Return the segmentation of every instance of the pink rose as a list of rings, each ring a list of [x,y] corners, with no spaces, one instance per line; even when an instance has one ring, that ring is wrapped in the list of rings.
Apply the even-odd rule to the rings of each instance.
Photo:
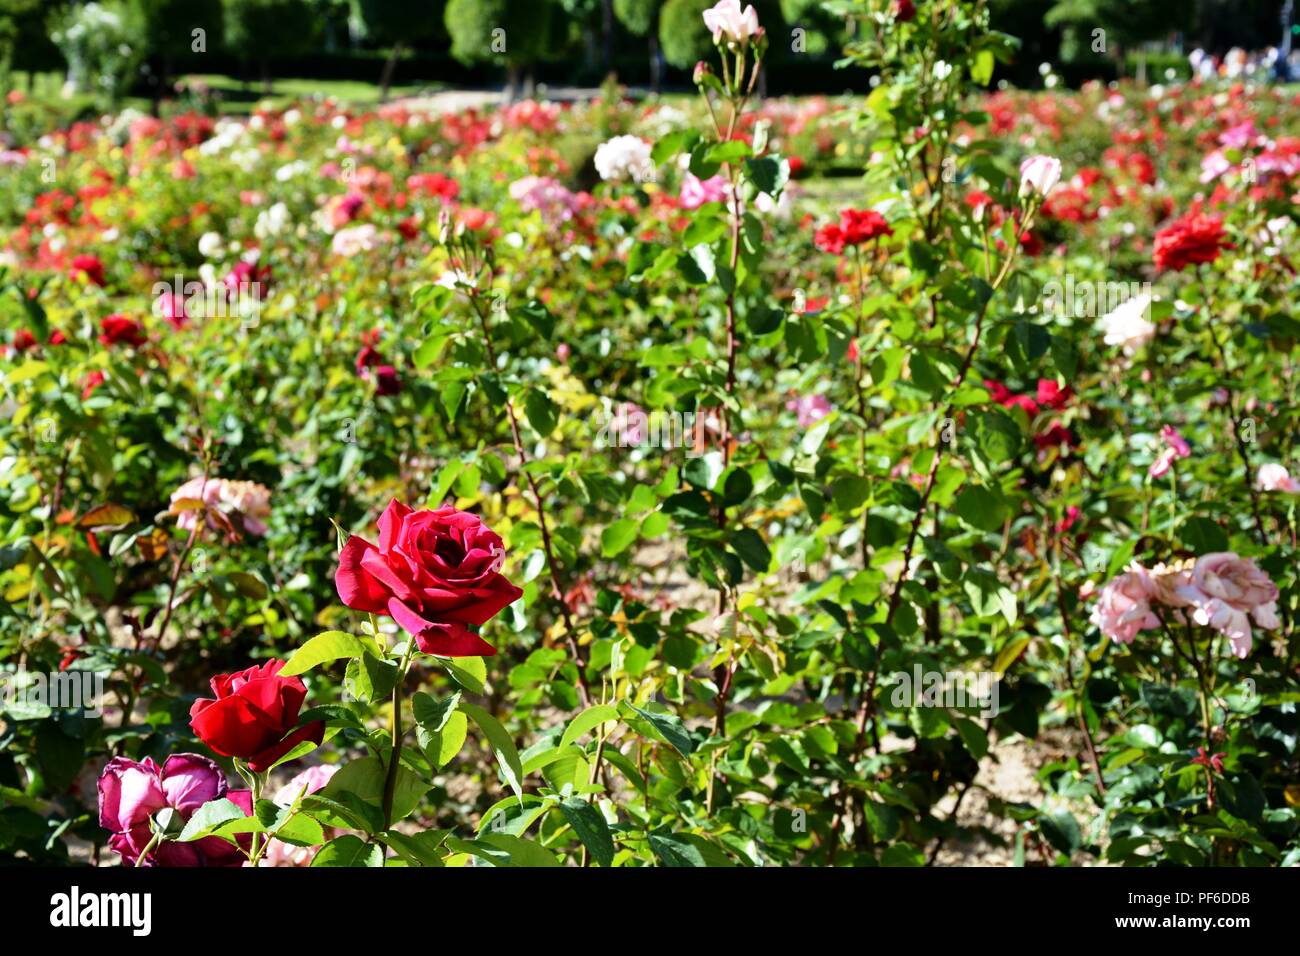
[[[1277,614],[1276,602],[1279,594],[1276,584],[1249,558],[1243,558],[1230,551],[1200,556],[1191,571],[1187,583],[1178,589],[1178,593],[1193,609],[1192,618],[1196,623],[1213,628],[1228,637],[1234,654],[1241,659],[1248,655],[1253,642],[1251,621],[1261,627],[1271,630],[1282,626]]]
[[[1190,446],[1177,430],[1168,425],[1162,427],[1161,436],[1167,445],[1149,469],[1149,473],[1152,478],[1159,478],[1168,473],[1174,461],[1180,459],[1190,457],[1191,453]]]
[[[694,210],[707,203],[724,201],[727,193],[727,181],[722,175],[716,175],[706,180],[701,180],[693,174],[687,172],[683,178],[679,199],[680,207],[687,210]]]
[[[1061,161],[1054,157],[1039,154],[1030,156],[1023,160],[1020,167],[1021,179],[1019,192],[1022,197],[1032,195],[1044,198],[1054,189],[1061,179]]]
[[[1127,571],[1108,582],[1100,592],[1097,606],[1093,609],[1090,620],[1105,636],[1122,643],[1131,643],[1139,631],[1160,627],[1160,620],[1151,609],[1150,602],[1153,596],[1154,586],[1151,576],[1143,567],[1135,562]]]
[[[1293,494],[1300,493],[1300,482],[1290,476],[1288,470],[1280,464],[1269,463],[1260,466],[1256,482],[1258,489],[1266,492],[1279,491]]]
[[[251,814],[251,794],[247,791],[229,791],[224,775],[216,763],[200,754],[182,753],[168,756],[161,768],[149,757],[139,762],[118,756],[109,761],[98,779],[100,825],[112,833],[107,845],[120,855],[124,864],[135,865],[153,838],[152,818],[161,810],[171,807],[184,822],[205,803],[225,796]],[[243,853],[217,836],[187,843],[163,841],[150,850],[141,865],[170,867],[185,866],[240,866],[244,859]]]
[[[730,42],[742,43],[761,32],[756,12],[752,5],[746,6],[742,12],[739,0],[720,0],[717,4],[703,13],[703,18],[706,28],[712,32],[714,44],[719,43],[724,37]]]

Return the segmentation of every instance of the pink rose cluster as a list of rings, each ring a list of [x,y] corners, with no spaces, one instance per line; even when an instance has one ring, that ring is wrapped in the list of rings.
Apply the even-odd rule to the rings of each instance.
[[[1242,659],[1249,654],[1253,641],[1252,623],[1269,631],[1280,627],[1276,604],[1279,589],[1252,560],[1230,552],[1218,552],[1169,565],[1160,564],[1149,570],[1136,562],[1102,588],[1090,619],[1107,638],[1130,644],[1140,631],[1159,629],[1163,619],[1181,624],[1189,622],[1212,628],[1228,638],[1234,655]]]

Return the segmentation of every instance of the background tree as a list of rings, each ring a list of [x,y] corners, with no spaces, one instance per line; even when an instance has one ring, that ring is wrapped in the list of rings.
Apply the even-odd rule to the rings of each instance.
[[[360,16],[368,38],[379,43],[392,45],[381,76],[380,103],[387,100],[395,67],[406,45],[433,37],[441,32],[444,16],[443,4],[429,0],[414,5],[408,0],[359,0]]]
[[[270,61],[274,58],[298,56],[310,51],[316,42],[317,20],[307,0],[225,0],[225,36],[227,49],[246,62],[257,62],[265,91],[270,92]]]
[[[710,35],[704,26],[702,14],[714,4],[708,0],[669,0],[664,5],[659,18],[659,38],[665,60],[670,64],[680,69],[689,70],[700,60],[705,58],[713,49]]]
[[[155,113],[172,77],[176,58],[194,52],[216,51],[221,45],[223,12],[221,0],[130,0],[134,21],[140,25],[145,55],[153,62],[152,91]],[[204,31],[197,38],[194,30]],[[201,49],[196,49],[196,41],[200,41]]]
[[[619,22],[633,35],[648,38],[651,87],[656,93],[660,89],[662,74],[658,40],[658,19],[661,5],[659,0],[614,0],[613,8]]]
[[[1191,27],[1195,21],[1196,7],[1186,0],[1067,0],[1061,0],[1045,14],[1044,23],[1049,27],[1070,27],[1083,32],[1077,41],[1088,45],[1096,29],[1103,30],[1107,53],[1113,48],[1122,75],[1124,68],[1124,57],[1131,47],[1152,40],[1166,39]]]
[[[564,38],[561,24],[556,23],[556,8],[547,0],[450,0],[446,6],[445,23],[452,42],[451,53],[462,64],[485,63],[503,64],[507,70],[507,94],[510,99],[517,94],[522,73],[527,70],[527,90],[532,87],[532,68],[538,61],[555,54]]]

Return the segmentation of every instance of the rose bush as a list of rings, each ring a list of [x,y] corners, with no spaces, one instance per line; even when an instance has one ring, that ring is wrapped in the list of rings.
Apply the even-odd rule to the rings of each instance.
[[[845,54],[860,95],[781,102],[756,97],[768,39],[754,10],[729,1],[708,11],[715,53],[695,71],[695,98],[434,112],[403,102],[368,111],[321,99],[234,116],[119,114],[57,130],[6,154],[1,202],[0,653],[4,677],[0,852],[16,860],[173,865],[927,865],[975,845],[1010,862],[1040,865],[1292,865],[1298,862],[1295,448],[1295,255],[1300,143],[1289,89],[1188,84],[1029,92],[990,88],[1016,41],[990,30],[984,5],[832,0],[828,12],[857,24]],[[991,768],[1016,756],[1034,767],[1024,793],[1000,793]],[[91,708],[54,699],[50,677],[95,690]],[[929,694],[909,685],[913,674],[964,677]]]

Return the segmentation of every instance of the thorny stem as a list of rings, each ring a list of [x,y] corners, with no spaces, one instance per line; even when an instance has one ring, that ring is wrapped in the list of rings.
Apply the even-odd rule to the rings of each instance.
[[[590,691],[585,671],[585,663],[576,638],[576,633],[562,584],[542,497],[536,478],[527,469],[529,458],[522,440],[512,400],[508,394],[505,401],[514,447],[520,461],[520,467],[533,497],[550,575],[552,595],[559,607],[565,629],[566,644],[577,668],[579,695],[584,708],[591,705]],[[486,314],[477,295],[471,293],[468,298],[480,322],[486,351],[491,367],[495,371],[497,366],[496,355],[492,343]]]

